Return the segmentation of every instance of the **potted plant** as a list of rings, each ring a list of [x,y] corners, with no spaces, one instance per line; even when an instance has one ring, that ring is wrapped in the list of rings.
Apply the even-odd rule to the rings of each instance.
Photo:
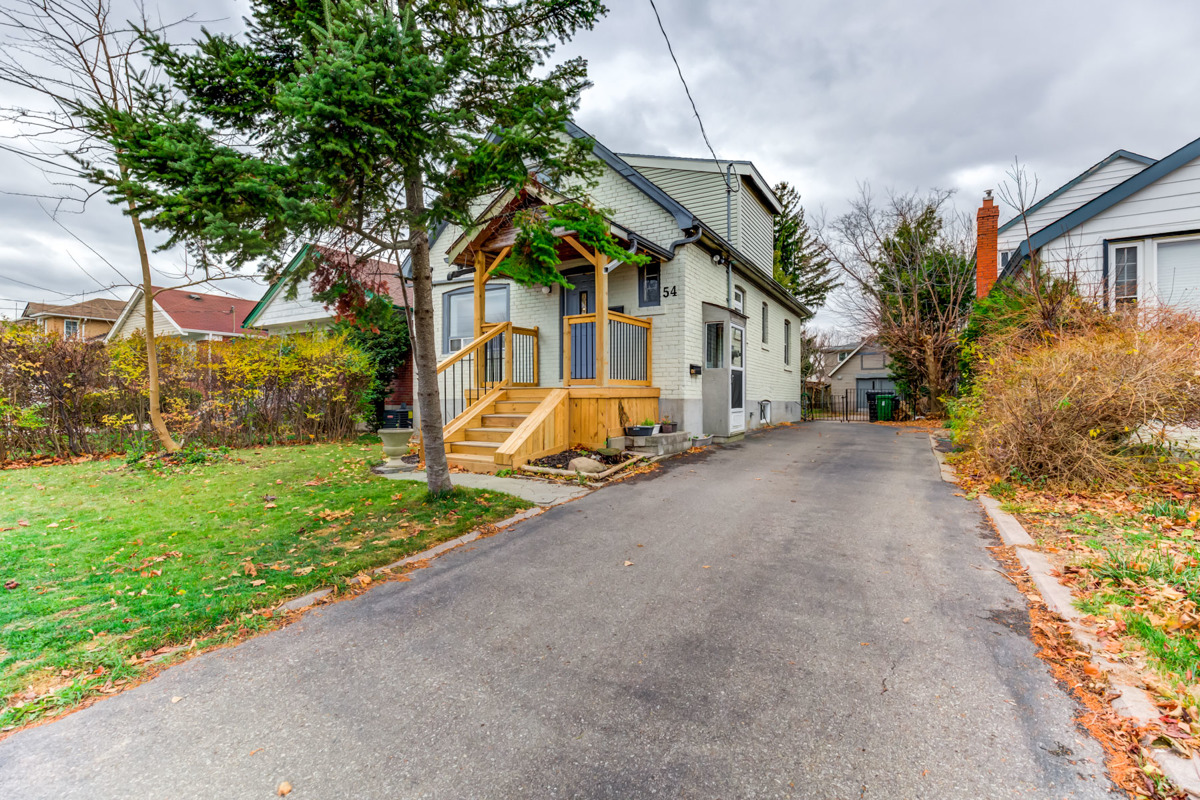
[[[648,418],[639,425],[630,426],[626,428],[626,435],[640,437],[650,436],[658,432],[658,426],[653,420]]]
[[[659,424],[660,432],[666,434],[675,433],[677,429],[677,423],[672,421],[669,417],[664,417],[662,421]]]
[[[409,441],[414,433],[414,428],[381,428],[377,432],[382,441],[384,453],[391,459],[397,459],[409,453]]]
[[[694,434],[691,438],[691,443],[692,447],[705,447],[711,445],[713,438],[712,434],[702,434],[697,436]]]

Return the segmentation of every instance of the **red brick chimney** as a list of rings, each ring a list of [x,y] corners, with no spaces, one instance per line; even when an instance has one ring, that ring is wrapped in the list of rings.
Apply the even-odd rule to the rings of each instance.
[[[978,298],[986,297],[997,279],[998,259],[998,229],[999,209],[994,203],[990,189],[985,192],[982,206],[977,213],[976,288]]]

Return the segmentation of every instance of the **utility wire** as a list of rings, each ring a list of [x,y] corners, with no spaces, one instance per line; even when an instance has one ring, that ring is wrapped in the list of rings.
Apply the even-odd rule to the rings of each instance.
[[[680,65],[674,53],[672,44],[667,33],[656,5],[655,0],[648,0],[656,18],[657,23],[665,41],[669,52],[697,121],[704,141],[729,190],[733,191],[728,177],[710,141],[701,116],[685,78]]]

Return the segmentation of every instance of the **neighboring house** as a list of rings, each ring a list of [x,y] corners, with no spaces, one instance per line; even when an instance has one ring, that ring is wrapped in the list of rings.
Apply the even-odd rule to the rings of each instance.
[[[506,192],[490,200],[468,233],[452,225],[439,230],[433,245],[434,303],[443,411],[450,462],[465,468],[491,472],[576,445],[602,446],[626,424],[670,417],[682,431],[728,439],[762,424],[801,419],[800,327],[811,312],[772,278],[773,218],[781,209],[769,185],[749,161],[722,162],[641,155],[618,156],[571,123],[569,135],[590,140],[603,173],[588,194],[597,207],[611,210],[610,231],[623,247],[651,258],[644,267],[608,262],[576,241],[569,230],[560,232],[561,271],[574,287],[523,287],[493,272],[509,251],[516,234],[509,220],[516,211],[561,201],[553,188],[537,185],[518,195]],[[724,174],[729,173],[735,191],[727,193]]]
[[[984,296],[997,279],[1019,274],[1028,263],[1030,246],[1051,273],[1076,275],[1083,293],[1095,297],[1106,309],[1129,304],[1164,305],[1200,311],[1200,138],[1159,160],[1118,149],[1031,207],[1026,213],[1027,225],[1019,215],[999,226],[999,210],[988,192],[978,213],[977,295]]]
[[[885,350],[870,339],[826,348],[825,353],[830,398],[850,410],[868,409],[868,392],[896,392],[896,386],[891,378],[890,361]]]
[[[251,335],[262,335],[260,331],[244,329],[242,321],[255,305],[254,301],[222,295],[198,293],[190,289],[164,289],[153,287],[155,336],[177,337],[192,341],[222,340]],[[125,338],[145,328],[143,294],[140,286],[125,304],[105,341]]]
[[[336,320],[335,312],[329,307],[313,298],[311,282],[306,281],[296,284],[296,297],[289,297],[287,289],[291,277],[304,261],[310,248],[329,253],[333,252],[319,245],[305,245],[292,259],[277,279],[253,307],[242,322],[244,327],[265,331],[271,336],[328,329]],[[384,408],[387,412],[398,412],[406,425],[413,405],[413,368],[411,357],[397,372]],[[367,260],[362,267],[371,273],[367,277],[385,282],[393,304],[398,308],[404,308],[406,294],[404,284],[393,266],[377,260]],[[411,299],[412,287],[408,282],[406,295]]]
[[[68,305],[28,303],[18,321],[24,323],[37,325],[43,332],[60,334],[66,338],[94,339],[105,336],[111,329],[125,304],[121,300],[99,298]]]
[[[328,328],[335,322],[335,313],[330,307],[312,298],[312,284],[307,281],[296,284],[296,297],[289,297],[288,287],[291,277],[304,261],[310,249],[322,252],[333,252],[319,245],[305,245],[292,259],[276,281],[271,285],[242,322],[245,327],[263,330],[272,335]],[[394,306],[404,308],[404,288],[393,265],[371,259],[364,262],[363,268],[370,273],[367,278],[384,282]],[[411,283],[407,291],[411,298]]]

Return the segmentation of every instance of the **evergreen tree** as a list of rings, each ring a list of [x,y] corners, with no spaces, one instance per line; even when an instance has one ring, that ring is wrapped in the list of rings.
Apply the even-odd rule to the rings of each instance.
[[[137,113],[118,113],[111,123],[123,170],[103,176],[129,193],[149,226],[169,233],[168,246],[182,243],[199,262],[223,261],[235,266],[264,260],[278,270],[297,240],[318,242],[353,258],[329,259],[317,255],[292,277],[296,282],[316,275],[324,289],[348,297],[383,296],[382,287],[363,285],[356,275],[356,260],[379,259],[399,264],[409,255],[414,289],[412,328],[420,416],[431,494],[452,489],[442,438],[443,419],[437,390],[430,259],[430,230],[445,220],[468,226],[472,201],[502,189],[520,189],[533,178],[553,186],[595,173],[589,143],[567,137],[563,128],[588,80],[582,59],[547,66],[555,44],[592,25],[607,9],[595,0],[253,0],[247,30],[241,37],[209,34],[181,49],[148,34],[152,58],[166,78],[144,88]]]
[[[802,303],[814,310],[824,305],[830,292],[839,286],[831,261],[807,223],[799,192],[787,182],[781,182],[773,188],[783,207],[783,212],[776,217],[774,223],[774,278]]]

